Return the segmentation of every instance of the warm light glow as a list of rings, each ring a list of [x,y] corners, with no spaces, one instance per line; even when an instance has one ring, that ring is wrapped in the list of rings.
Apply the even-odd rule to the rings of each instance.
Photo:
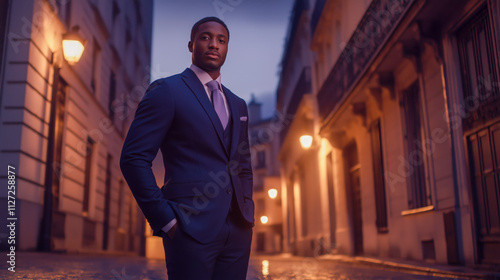
[[[73,65],[79,61],[83,53],[84,49],[84,45],[80,41],[76,40],[68,40],[64,39],[63,42],[63,51],[65,60],[71,65]]]
[[[268,192],[268,194],[271,199],[275,199],[277,196],[278,192],[277,190],[273,188],[274,189],[269,189]]]
[[[261,216],[260,219],[261,223],[265,224],[268,223],[268,219],[269,220],[267,216]]]
[[[304,135],[302,136],[301,136],[299,140],[300,140],[300,145],[301,143],[302,148],[307,149],[309,149],[311,147],[313,139],[312,136],[308,135]]]
[[[262,274],[264,277],[269,275],[269,261],[267,260],[263,260],[262,263]]]

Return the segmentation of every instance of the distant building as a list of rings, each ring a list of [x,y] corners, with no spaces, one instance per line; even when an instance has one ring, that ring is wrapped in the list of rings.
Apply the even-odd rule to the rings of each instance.
[[[296,0],[284,53],[277,97],[277,109],[282,115],[292,114],[293,120],[282,132],[280,156],[283,192],[285,251],[301,255],[314,255],[333,253],[387,257],[449,264],[476,265],[494,265],[500,263],[500,155],[500,89],[499,85],[500,23],[500,3],[495,0],[476,1],[372,0]],[[298,139],[303,135],[313,136],[310,148],[302,149]]]
[[[17,238],[18,250],[107,251],[125,251],[144,253],[145,221],[120,172],[118,163],[122,144],[137,104],[148,85],[151,54],[152,20],[152,1],[107,1],[35,0],[9,1],[1,0],[0,5],[1,88],[0,93],[0,159],[2,168],[1,183],[7,185],[6,170],[8,165],[15,167],[17,179],[16,184]],[[72,66],[63,56],[62,39],[75,31],[87,41],[80,61]],[[5,226],[1,230],[1,248],[6,249]],[[0,194],[1,205],[6,205],[7,195],[6,190]],[[2,211],[0,216],[5,222],[7,211]]]
[[[319,248],[324,229],[321,210],[318,163],[315,153],[317,144],[306,151],[302,149],[299,142],[300,137],[306,135],[312,136],[317,132],[314,121],[314,106],[311,83],[311,61],[309,19],[308,10],[310,4],[306,1],[295,1],[288,30],[285,47],[281,64],[281,73],[277,91],[277,110],[281,116],[280,145],[279,159],[281,163],[281,176],[282,186],[284,237],[284,252],[289,253],[312,256],[316,248]]]
[[[279,163],[277,159],[277,155],[279,147],[278,137],[279,127],[279,120],[275,117],[262,119],[261,108],[261,104],[256,101],[252,94],[252,98],[248,105],[249,117],[249,136],[253,170],[254,188],[253,197],[255,205],[255,223],[252,249],[254,253],[278,253],[282,251],[282,219],[281,196],[281,184],[279,176]]]

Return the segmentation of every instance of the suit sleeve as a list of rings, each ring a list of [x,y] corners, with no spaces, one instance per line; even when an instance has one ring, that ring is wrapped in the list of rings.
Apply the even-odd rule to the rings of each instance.
[[[156,156],[162,142],[171,125],[173,119],[175,107],[173,96],[167,90],[168,87],[161,80],[153,83],[147,90],[136,111],[135,117],[131,125],[124,143],[121,155],[120,166],[122,172],[140,208],[153,229],[154,235],[160,235],[161,229],[168,223],[175,218],[175,214],[157,185],[151,168],[152,162]]]

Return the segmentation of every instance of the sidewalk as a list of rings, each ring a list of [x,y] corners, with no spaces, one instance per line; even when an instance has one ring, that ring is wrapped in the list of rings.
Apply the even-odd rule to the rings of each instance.
[[[317,260],[327,262],[329,261],[358,266],[409,273],[436,277],[474,279],[500,279],[500,267],[492,268],[492,270],[476,269],[468,267],[436,264],[416,261],[382,258],[356,256],[338,255],[323,255],[315,258]],[[304,257],[293,256],[289,254],[282,254],[280,255],[253,255],[252,259],[266,259],[270,260],[274,258],[295,260],[308,259]]]
[[[327,255],[316,258],[285,255],[252,255],[249,268],[248,280],[321,279],[362,279],[366,280],[397,279],[413,280],[432,279],[500,279],[500,272],[481,271],[466,267],[429,264],[416,262],[363,257],[353,257],[338,255]],[[95,253],[67,253],[18,252],[16,256],[16,272],[9,272],[5,265],[0,265],[0,279],[35,279],[39,280],[70,279],[90,279],[94,280],[107,279],[128,280],[132,279],[167,280],[165,264],[164,260],[156,260],[128,254],[114,253],[99,254]]]
[[[118,279],[116,280],[144,279],[167,280],[165,265],[164,260],[152,260],[127,253],[72,253],[40,252],[18,252],[16,255],[16,261],[15,272],[8,271],[6,265],[0,265],[0,279],[18,279],[57,280],[76,279],[91,280]],[[4,261],[5,257],[0,257],[0,260]]]

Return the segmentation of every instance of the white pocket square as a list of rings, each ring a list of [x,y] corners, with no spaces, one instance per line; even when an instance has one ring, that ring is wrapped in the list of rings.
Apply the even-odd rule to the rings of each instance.
[[[248,117],[247,119],[247,116],[242,116],[241,118],[240,116],[240,121],[247,121]]]

